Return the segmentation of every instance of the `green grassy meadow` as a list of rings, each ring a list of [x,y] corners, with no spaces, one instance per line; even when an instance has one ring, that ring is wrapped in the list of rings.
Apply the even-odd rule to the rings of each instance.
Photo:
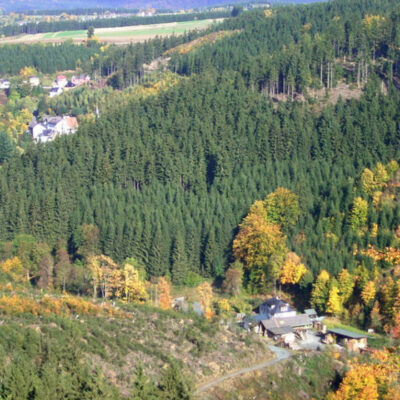
[[[209,19],[207,20],[193,21],[189,21],[174,23],[151,25],[136,26],[130,27],[104,28],[95,30],[95,36],[100,39],[119,38],[129,39],[129,37],[135,38],[140,37],[145,37],[149,38],[158,35],[182,34],[186,31],[197,29],[203,29],[212,24],[215,20]],[[51,32],[43,34],[36,35],[38,40],[51,40],[60,41],[69,39],[78,40],[86,38],[86,31],[82,30],[78,30],[74,31]]]

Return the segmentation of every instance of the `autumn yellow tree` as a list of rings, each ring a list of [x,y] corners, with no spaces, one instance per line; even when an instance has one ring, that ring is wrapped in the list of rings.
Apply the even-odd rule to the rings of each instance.
[[[360,197],[356,197],[358,198],[355,198],[351,212],[350,219],[350,224],[353,230],[358,231],[360,231],[364,229],[366,225],[368,216],[368,202]]]
[[[396,295],[396,284],[391,276],[388,276],[384,281],[383,285],[381,285],[380,290],[380,295],[381,311],[384,316],[388,319],[393,318],[394,312],[394,303]]]
[[[334,394],[330,394],[327,396],[327,400],[379,400],[378,384],[374,375],[374,371],[373,366],[364,364],[358,365],[352,366],[350,370],[346,375],[342,382],[338,391]]]
[[[279,270],[276,263],[272,263],[274,257],[280,256],[284,260],[287,250],[285,243],[285,237],[282,233],[278,225],[270,223],[266,217],[263,202],[257,200],[251,208],[249,213],[242,222],[239,227],[239,231],[233,242],[233,252],[236,259],[241,261],[249,272],[249,280],[253,290],[264,290],[268,281],[273,281],[279,277]]]
[[[338,315],[341,313],[342,309],[342,305],[341,300],[339,294],[339,290],[337,286],[332,286],[329,291],[329,295],[328,300],[326,306],[326,312],[333,315]]]
[[[277,188],[276,190],[268,195],[264,201],[264,207],[266,211],[266,216],[271,223],[279,225],[285,233],[290,227],[295,225],[300,214],[300,210],[298,196],[286,188]]]
[[[322,270],[318,276],[313,286],[311,297],[311,304],[320,312],[324,312],[326,308],[326,304],[328,300],[329,296],[329,285],[330,275],[326,270]]]
[[[363,172],[361,176],[361,185],[365,193],[371,196],[375,189],[375,178],[374,174],[370,169],[366,168]]]
[[[148,300],[148,296],[144,282],[140,280],[139,273],[137,269],[129,263],[125,263],[123,267],[122,274],[122,289],[125,300],[127,301],[139,303],[144,303]]]
[[[88,266],[91,273],[91,277],[93,288],[93,298],[97,297],[98,288],[100,288],[103,299],[107,299],[113,295],[117,297],[121,297],[123,290],[122,280],[123,278],[121,269],[110,257],[103,255],[97,256],[90,256],[88,260]]]
[[[35,68],[36,67],[30,66],[26,66],[20,70],[20,76],[24,78],[27,78],[36,74],[37,72]]]
[[[369,282],[365,284],[363,288],[361,293],[361,297],[363,301],[366,306],[370,306],[373,301],[375,298],[376,293],[376,289],[375,282],[373,281],[369,281]]]
[[[12,281],[13,282],[18,283],[25,282],[29,280],[29,272],[27,268],[25,268],[21,260],[17,257],[13,257],[4,261],[0,266],[3,272],[7,274]]]
[[[398,348],[390,351],[385,350],[376,350],[371,354],[370,359],[364,362],[355,361],[350,363],[350,367],[343,379],[337,392],[328,394],[327,400],[398,400],[400,389],[400,357]]]
[[[389,176],[389,178],[393,178],[395,175],[395,174],[399,169],[400,168],[398,162],[394,160],[392,160],[386,165],[386,169]]]
[[[378,187],[381,188],[385,187],[387,182],[389,181],[389,176],[385,166],[381,163],[379,161],[374,169],[374,171],[375,181]]]
[[[307,271],[307,269],[304,264],[302,264],[299,256],[293,252],[289,252],[286,260],[282,267],[280,278],[280,282],[283,284],[289,284],[293,285],[298,283]]]
[[[347,269],[342,269],[338,276],[338,285],[339,293],[341,300],[343,304],[347,303],[351,296],[352,295],[355,284],[354,277],[349,273]]]
[[[213,293],[211,285],[207,282],[204,282],[198,286],[196,290],[199,300],[199,302],[202,307],[204,314],[207,319],[211,318],[213,314],[211,307],[213,299]]]
[[[223,317],[227,315],[231,309],[230,305],[228,301],[229,300],[222,298],[224,299],[221,299],[216,302],[216,308],[218,315],[222,316]]]

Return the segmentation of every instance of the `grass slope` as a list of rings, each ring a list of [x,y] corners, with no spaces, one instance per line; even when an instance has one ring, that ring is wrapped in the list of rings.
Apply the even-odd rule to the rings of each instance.
[[[248,375],[228,381],[219,387],[214,388],[209,392],[202,395],[199,400],[242,400],[246,399],[259,400],[291,400],[296,399],[313,400],[320,400],[325,399],[328,392],[336,388],[340,382],[345,366],[345,359],[338,359],[338,354],[332,354],[330,351],[299,354],[282,364],[278,364],[270,368],[263,369],[251,375]]]
[[[248,365],[271,356],[260,338],[252,338],[243,331],[236,328],[226,329],[217,322],[211,323],[194,315],[161,310],[150,307],[130,304],[94,304],[90,301],[81,298],[52,294],[44,295],[37,292],[22,292],[17,294],[4,290],[0,295],[0,367],[0,380],[7,380],[8,366],[11,362],[18,366],[19,360],[29,354],[29,361],[35,369],[46,356],[46,349],[51,348],[54,356],[62,361],[71,346],[80,354],[79,359],[91,370],[104,377],[105,381],[123,397],[129,395],[135,375],[134,371],[141,362],[144,366],[146,374],[157,380],[161,372],[172,361],[177,362],[185,373],[195,382],[207,380],[211,376],[218,376],[239,366]]]

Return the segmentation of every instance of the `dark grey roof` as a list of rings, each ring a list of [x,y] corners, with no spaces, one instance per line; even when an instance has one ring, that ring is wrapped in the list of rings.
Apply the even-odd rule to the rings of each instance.
[[[282,335],[290,333],[294,332],[292,331],[294,330],[290,327],[285,326],[283,327],[272,327],[267,329],[271,334],[276,335]]]
[[[298,327],[303,326],[312,325],[312,321],[307,314],[300,314],[293,317],[282,318],[280,319],[284,319],[289,326],[294,327]]]
[[[282,300],[277,297],[274,297],[267,300],[263,303],[261,304],[266,304],[271,307],[272,306],[279,307],[277,306],[283,305],[287,305],[288,303]]]
[[[277,328],[285,325],[285,323],[283,321],[282,323],[279,321],[283,319],[271,318],[273,319],[265,319],[261,321],[261,323],[264,327],[266,329],[275,328],[273,327]]]
[[[55,131],[51,129],[47,129],[42,132],[42,136],[47,136],[52,137],[55,133]]]
[[[348,338],[355,339],[367,338],[367,335],[362,334],[343,329],[337,328],[333,328],[328,330],[328,333],[332,333],[336,335]]]
[[[261,321],[261,322],[265,328],[265,329],[269,329],[271,327],[281,327],[286,326],[295,328],[296,327],[300,327],[305,326],[312,325],[312,321],[307,314],[300,314],[292,317],[274,317],[270,319],[264,320]]]
[[[62,121],[62,117],[56,116],[54,117],[48,117],[46,118],[46,122],[49,124],[55,125],[61,121]]]

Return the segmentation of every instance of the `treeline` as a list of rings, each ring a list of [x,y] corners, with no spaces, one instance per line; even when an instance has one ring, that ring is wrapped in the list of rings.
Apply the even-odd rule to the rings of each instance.
[[[99,76],[108,78],[108,84],[114,88],[121,89],[137,84],[142,83],[145,73],[144,64],[149,64],[155,59],[163,55],[164,52],[181,44],[189,42],[205,34],[205,32],[189,31],[190,32],[177,36],[173,35],[163,38],[157,38],[140,43],[127,45],[123,47],[119,46],[114,46],[110,47],[103,53],[94,59],[91,65],[91,72],[93,76]]]
[[[27,45],[23,44],[3,45],[0,46],[0,74],[5,74],[18,75],[23,68],[27,66],[33,66],[39,73],[54,73],[58,71],[71,70],[75,70],[77,66],[82,67],[86,66],[90,63],[90,59],[100,52],[100,45],[94,43],[90,46],[72,44],[72,42],[65,42],[58,44],[35,44]]]
[[[31,15],[33,16],[38,15],[42,15],[44,16],[49,15],[53,15],[58,16],[64,13],[71,15],[84,15],[103,14],[108,12],[113,13],[122,14],[126,13],[127,14],[131,14],[136,13],[140,11],[139,9],[129,8],[99,8],[93,7],[95,8],[80,8],[68,9],[32,10],[28,10],[24,11],[24,15]],[[171,10],[157,10],[157,12],[171,12]]]
[[[52,21],[48,22],[44,21],[37,23],[28,23],[21,25],[7,25],[0,28],[0,35],[9,36],[13,36],[21,34],[33,34],[49,32],[54,32],[74,30],[86,30],[90,27],[99,28],[124,27],[124,26],[145,25],[178,22],[209,19],[227,18],[231,15],[230,11],[208,11],[210,12],[192,13],[159,15],[144,17],[135,16],[111,18],[95,19],[87,21],[68,20],[58,21]]]
[[[381,56],[382,62],[378,64],[382,74],[391,77],[399,74],[399,54],[398,49],[400,11],[393,2],[377,1],[350,3],[346,1],[337,1],[327,4],[321,4],[305,7],[287,7],[275,10],[259,11],[245,13],[241,18],[228,20],[213,29],[224,30],[242,29],[241,33],[188,53],[183,56],[175,55],[170,62],[170,67],[173,71],[187,75],[213,69],[220,71],[227,69],[238,71],[246,78],[247,84],[271,95],[282,93],[292,95],[296,92],[305,93],[308,87],[334,87],[337,80],[345,76],[360,86],[366,82],[371,69],[375,68],[374,61]]]

